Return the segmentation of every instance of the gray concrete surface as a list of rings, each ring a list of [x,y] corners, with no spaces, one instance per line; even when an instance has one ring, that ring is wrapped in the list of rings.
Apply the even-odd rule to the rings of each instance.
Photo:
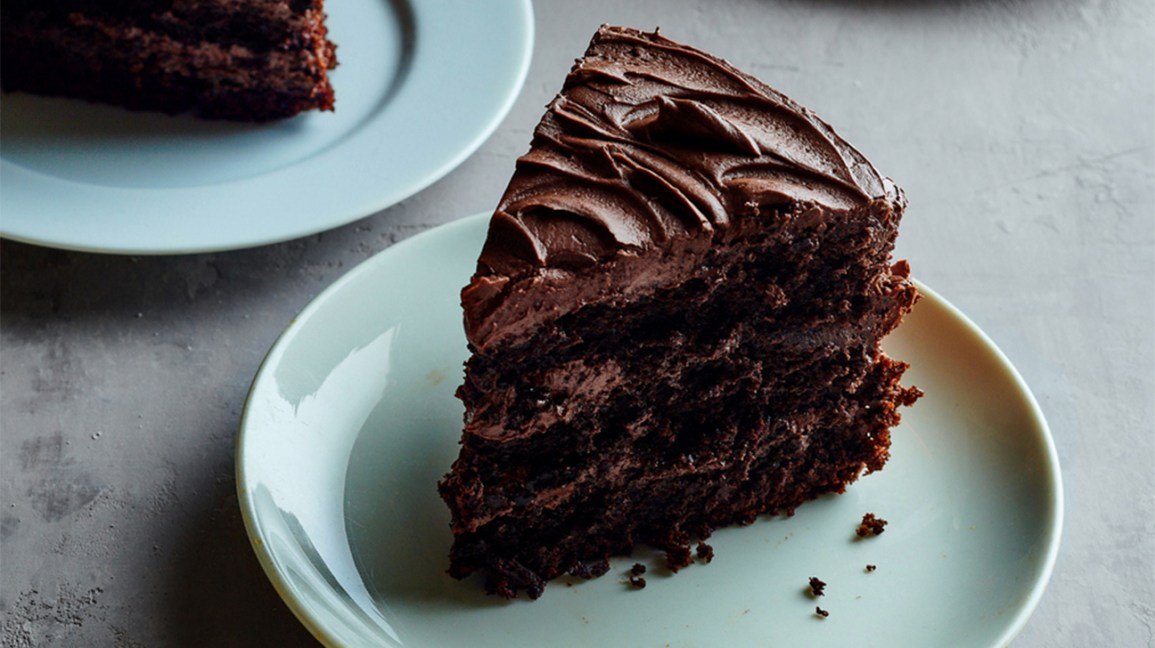
[[[529,79],[512,113],[480,151],[435,186],[384,212],[331,232],[263,249],[170,258],[134,258],[70,253],[2,243],[0,504],[0,607],[5,646],[311,646],[311,641],[268,585],[247,543],[234,498],[233,442],[246,389],[265,351],[299,308],[357,262],[420,230],[493,206],[543,107],[599,22],[662,27],[671,35],[719,53],[818,110],[906,189],[912,202],[899,246],[918,276],[964,310],[1001,345],[1035,391],[1052,425],[1066,480],[1067,518],[1057,570],[1041,605],[1015,646],[1155,646],[1155,5],[1146,0],[863,0],[537,1],[538,40]]]

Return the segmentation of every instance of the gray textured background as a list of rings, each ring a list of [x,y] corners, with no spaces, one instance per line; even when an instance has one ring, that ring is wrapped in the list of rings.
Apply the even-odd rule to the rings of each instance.
[[[817,110],[906,189],[911,201],[899,247],[921,278],[969,314],[1017,364],[1050,419],[1064,471],[1068,509],[1062,549],[1051,586],[1016,646],[1155,646],[1155,131],[1155,5],[1149,0],[817,0],[795,1],[538,0],[536,50],[528,81],[511,114],[480,151],[435,186],[384,212],[332,232],[262,249],[170,258],[133,258],[60,252],[7,242],[2,243],[0,532],[3,539],[0,601],[5,645],[120,646],[164,645],[292,646],[312,643],[268,585],[247,543],[234,495],[233,442],[246,389],[265,351],[297,311],[347,269],[392,243],[425,228],[492,207],[547,100],[600,21],[652,27],[722,55]]]

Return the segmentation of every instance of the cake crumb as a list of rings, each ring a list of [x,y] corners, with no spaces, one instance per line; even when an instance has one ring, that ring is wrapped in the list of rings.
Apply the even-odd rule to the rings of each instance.
[[[676,572],[692,563],[691,553],[688,545],[684,546],[677,546],[667,550],[666,555],[667,565],[672,572]]]
[[[873,564],[867,564],[865,568],[866,573],[870,573],[874,572],[877,568],[877,566]]]
[[[705,563],[710,563],[714,556],[714,550],[712,546],[703,542],[697,545],[696,550],[697,557]]]
[[[816,606],[815,610],[815,614],[820,617],[824,619],[828,617],[830,613],[828,611]]]
[[[824,590],[827,584],[823,581],[816,577],[809,577],[809,588],[811,596],[816,597],[824,596]]]
[[[646,579],[641,577],[647,570],[646,566],[640,563],[635,563],[628,572],[627,580],[630,585],[637,589],[642,589],[646,587]]]
[[[863,515],[862,521],[856,530],[856,534],[860,537],[865,537],[869,535],[879,535],[883,533],[884,527],[888,524],[887,520],[875,516],[875,514],[869,512]]]

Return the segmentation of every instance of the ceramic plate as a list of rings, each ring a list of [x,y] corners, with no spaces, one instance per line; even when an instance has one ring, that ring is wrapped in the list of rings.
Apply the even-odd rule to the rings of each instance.
[[[226,123],[132,111],[74,100],[44,98],[19,93],[5,94],[0,107],[0,236],[39,244],[79,250],[136,254],[201,252],[253,246],[291,239],[339,226],[378,211],[409,196],[442,177],[480,146],[508,111],[525,78],[532,48],[533,24],[530,0],[345,0],[327,3],[331,38],[338,46],[339,67],[331,74],[337,97],[336,113],[308,113],[289,120],[261,125]]]
[[[930,290],[886,344],[890,353],[912,364],[907,380],[927,392],[893,433],[893,457],[883,471],[864,477],[846,493],[805,504],[793,518],[763,519],[748,527],[720,530],[710,541],[717,553],[711,565],[696,564],[671,577],[651,568],[648,588],[639,591],[622,584],[623,573],[637,560],[656,566],[658,557],[643,553],[613,561],[611,573],[590,582],[553,582],[537,602],[486,597],[477,581],[458,582],[445,575],[450,539],[448,514],[434,488],[457,454],[463,410],[453,396],[466,354],[457,294],[471,273],[484,236],[486,217],[476,216],[420,234],[377,255],[336,282],[300,315],[273,348],[253,384],[238,443],[238,483],[242,509],[257,556],[282,597],[314,635],[328,645],[435,646],[751,646],[784,645],[902,646],[1001,646],[1021,628],[1043,591],[1057,553],[1062,511],[1059,465],[1045,421],[1026,385],[991,341],[951,305]],[[891,521],[883,535],[856,541],[854,528],[868,510]],[[820,603],[831,615],[821,620],[804,590],[811,575],[830,584]]]

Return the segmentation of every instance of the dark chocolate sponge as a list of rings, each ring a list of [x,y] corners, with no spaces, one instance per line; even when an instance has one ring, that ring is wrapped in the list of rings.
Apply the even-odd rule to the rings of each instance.
[[[178,113],[193,110],[202,117],[246,121],[264,121],[288,117],[309,109],[333,110],[334,98],[327,72],[336,65],[335,47],[328,39],[322,0],[6,0],[0,7],[0,82],[4,90],[81,98],[137,109]]]
[[[883,468],[899,406],[912,403],[919,392],[898,385],[905,366],[882,355],[878,344],[917,300],[906,263],[889,259],[905,201],[899,190],[813,113],[721,60],[653,33],[603,26],[549,107],[494,214],[475,275],[461,295],[471,356],[458,394],[467,408],[460,456],[438,487],[452,514],[451,575],[460,578],[483,570],[490,591],[509,597],[523,590],[536,599],[548,580],[565,573],[587,576],[605,573],[608,557],[627,554],[640,542],[665,550],[674,570],[691,563],[689,544],[721,526],[752,523],[759,514],[786,514],[822,493],[840,492],[863,472]]]

